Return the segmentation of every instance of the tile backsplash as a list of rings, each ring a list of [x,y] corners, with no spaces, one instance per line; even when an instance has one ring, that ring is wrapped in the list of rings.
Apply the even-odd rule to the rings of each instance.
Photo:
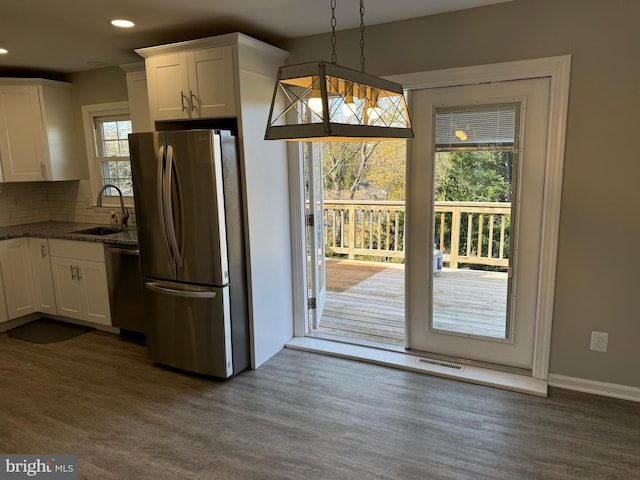
[[[36,183],[8,183],[0,184],[0,226],[6,226],[50,220],[50,213],[46,190],[44,182]]]
[[[0,184],[0,227],[21,224],[44,221],[61,221],[103,224],[110,224],[110,211],[119,211],[118,207],[99,207],[92,206],[95,202],[88,179],[79,181],[49,182],[9,183]],[[129,208],[131,216],[129,222],[130,226],[135,224],[135,213],[133,208]]]

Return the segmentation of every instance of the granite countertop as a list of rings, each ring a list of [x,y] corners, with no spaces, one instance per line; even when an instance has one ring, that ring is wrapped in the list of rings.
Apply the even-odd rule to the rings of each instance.
[[[117,245],[137,245],[137,234],[135,226],[129,227],[124,231],[106,235],[95,235],[76,233],[76,231],[100,226],[109,227],[108,225],[101,225],[85,223],[65,222],[59,222],[49,221],[47,222],[42,222],[18,225],[4,227],[0,227],[0,240],[23,237],[57,238],[61,239],[96,242]]]

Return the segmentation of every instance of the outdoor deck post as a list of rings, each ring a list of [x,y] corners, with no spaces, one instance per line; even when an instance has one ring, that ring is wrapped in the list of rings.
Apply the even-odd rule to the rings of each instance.
[[[348,260],[355,260],[355,250],[356,234],[356,230],[357,220],[355,210],[355,204],[349,204],[349,222],[350,226],[349,231]]]
[[[452,212],[451,240],[449,263],[449,268],[454,269],[458,269],[458,260],[460,240],[460,232],[461,214],[460,207],[453,207]]]

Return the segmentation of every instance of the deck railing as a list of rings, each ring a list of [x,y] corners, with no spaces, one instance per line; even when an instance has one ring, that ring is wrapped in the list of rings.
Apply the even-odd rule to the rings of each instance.
[[[324,200],[324,222],[325,244],[327,253],[345,256],[350,260],[375,258],[381,261],[403,261],[405,242],[405,203],[401,201],[372,201]],[[511,203],[469,202],[435,202],[435,244],[443,253],[443,258],[450,268],[458,268],[458,264],[475,264],[508,267],[509,235]]]

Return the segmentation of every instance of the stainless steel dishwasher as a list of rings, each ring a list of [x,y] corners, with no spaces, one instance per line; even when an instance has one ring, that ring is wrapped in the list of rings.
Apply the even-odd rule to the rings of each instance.
[[[146,325],[143,304],[143,287],[140,273],[139,256],[139,249],[134,246],[111,245],[105,244],[105,255],[111,312],[112,325],[121,329],[121,335],[141,339],[141,335],[146,333]]]

